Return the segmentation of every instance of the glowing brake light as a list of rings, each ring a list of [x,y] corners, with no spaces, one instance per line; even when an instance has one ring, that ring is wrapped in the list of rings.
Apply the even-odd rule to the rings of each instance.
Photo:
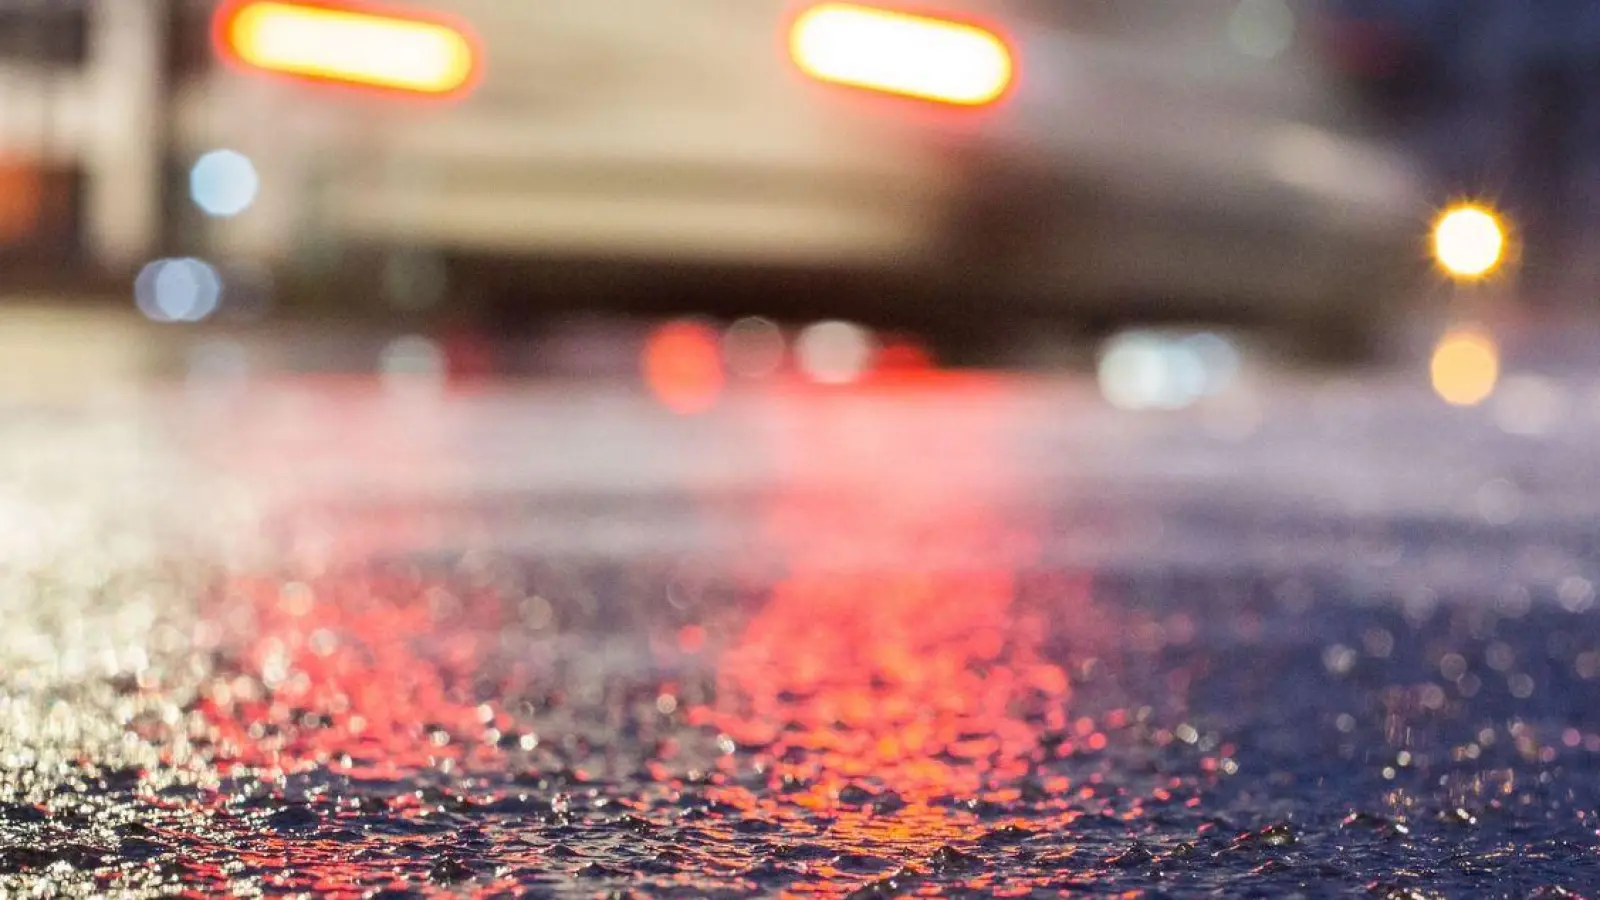
[[[1002,98],[1014,79],[1014,62],[1010,49],[999,35],[973,24],[849,3],[827,1],[810,8],[795,21],[790,34],[790,56],[804,73],[817,80],[927,100],[968,107],[985,106]]]
[[[246,67],[282,75],[435,96],[456,95],[471,88],[478,73],[479,61],[476,42],[466,31],[437,19],[404,12],[387,12],[360,5],[323,2],[276,2],[272,0],[244,0],[225,5],[218,15],[216,34],[220,51]]]

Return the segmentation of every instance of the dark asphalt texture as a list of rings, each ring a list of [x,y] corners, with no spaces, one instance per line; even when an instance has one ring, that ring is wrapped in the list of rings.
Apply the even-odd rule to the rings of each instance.
[[[456,387],[317,378],[126,391],[38,403],[7,400],[0,470],[0,894],[23,896],[987,896],[1516,898],[1598,896],[1600,580],[1600,394],[1588,380],[1540,380],[1542,419],[1502,406],[1446,409],[1414,374],[1256,380],[1186,413],[1135,415],[1109,411],[1087,381],[931,374],[834,389],[790,385],[734,389],[703,415],[675,415],[629,383],[545,382]]]

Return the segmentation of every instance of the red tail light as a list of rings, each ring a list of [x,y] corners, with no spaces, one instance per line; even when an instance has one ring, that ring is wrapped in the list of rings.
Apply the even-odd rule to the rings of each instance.
[[[477,80],[481,64],[478,40],[463,27],[425,13],[384,9],[356,3],[286,2],[279,0],[235,0],[224,5],[217,15],[215,32],[219,53],[247,68],[290,77],[361,86],[435,97],[458,95],[470,89]]]
[[[797,66],[808,76],[821,81],[959,106],[976,107],[992,104],[1005,94],[1014,80],[1015,64],[1009,45],[999,34],[972,23],[846,2],[824,2],[811,7],[797,18],[790,33],[790,53]]]

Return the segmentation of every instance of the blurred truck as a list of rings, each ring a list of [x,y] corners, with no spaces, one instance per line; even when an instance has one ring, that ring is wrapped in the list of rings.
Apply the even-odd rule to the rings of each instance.
[[[1023,330],[1157,320],[1225,321],[1278,327],[1317,347],[1354,351],[1402,305],[1425,266],[1429,199],[1411,159],[1374,137],[1309,38],[1311,9],[1286,0],[935,0],[851,3],[796,0],[416,0],[406,5],[347,0],[235,0],[192,7],[205,17],[210,61],[172,82],[172,142],[193,200],[173,234],[181,250],[218,267],[256,265],[288,283],[339,285],[323,295],[342,310],[515,318],[594,309],[843,318],[922,331],[947,348],[975,350]]]

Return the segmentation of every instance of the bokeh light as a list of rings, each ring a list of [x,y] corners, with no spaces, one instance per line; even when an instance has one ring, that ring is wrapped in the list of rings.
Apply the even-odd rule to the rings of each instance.
[[[1506,238],[1504,225],[1494,212],[1480,205],[1464,204],[1452,208],[1443,213],[1435,224],[1433,239],[1435,259],[1445,271],[1456,278],[1475,279],[1486,277],[1500,266],[1505,256]]]
[[[1132,331],[1116,336],[1107,342],[1101,354],[1098,370],[1099,385],[1104,397],[1112,406],[1129,411],[1184,409],[1203,399],[1223,393],[1237,378],[1241,365],[1239,353],[1225,337],[1207,332],[1185,336],[1167,335],[1145,331]]]
[[[1492,413],[1493,422],[1505,433],[1527,437],[1540,437],[1550,434],[1570,421],[1571,399],[1566,388],[1559,379],[1527,374],[1505,377],[1495,391]]]
[[[1437,343],[1431,359],[1431,379],[1434,390],[1447,403],[1457,406],[1474,406],[1481,403],[1493,394],[1500,377],[1500,361],[1498,345],[1488,334],[1473,328],[1460,328],[1448,332]]]
[[[222,291],[221,277],[210,264],[195,258],[156,259],[145,266],[135,280],[135,300],[140,311],[150,320],[163,323],[198,322],[210,316],[218,307]]]
[[[236,216],[245,211],[254,203],[260,188],[259,176],[253,162],[245,155],[236,151],[223,149],[206,153],[197,160],[191,170],[189,180],[192,201],[208,215],[221,218]]]
[[[692,415],[706,412],[715,406],[725,385],[720,334],[711,326],[695,321],[677,321],[662,325],[650,334],[642,352],[642,373],[647,386],[655,397],[670,410],[681,415]]]
[[[734,322],[723,336],[723,351],[730,373],[743,378],[763,378],[776,374],[781,368],[786,358],[787,346],[782,330],[776,323],[762,317],[746,317]]]
[[[821,384],[840,385],[856,382],[865,376],[874,365],[877,349],[871,333],[866,329],[851,323],[840,321],[827,321],[814,324],[804,329],[797,338],[796,349],[799,366],[806,377]]]

